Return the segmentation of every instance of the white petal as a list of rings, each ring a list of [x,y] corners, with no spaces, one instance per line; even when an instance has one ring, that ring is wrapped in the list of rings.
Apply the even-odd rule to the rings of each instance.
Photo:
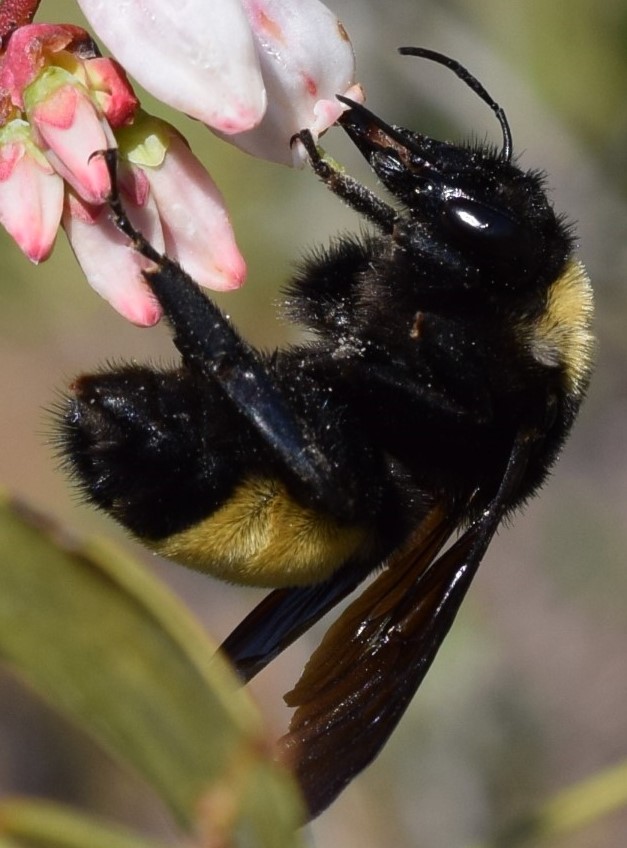
[[[239,0],[118,0],[114,4],[107,0],[79,0],[79,4],[96,32],[128,72],[151,93],[171,106],[227,134],[247,130],[259,123],[266,107],[265,93],[252,36]]]
[[[0,169],[2,176],[0,180],[0,222],[32,262],[37,263],[46,259],[49,255],[52,249],[61,217],[63,202],[63,180],[50,168],[41,166],[30,157],[27,152],[21,152],[5,179],[4,168]]]
[[[229,139],[239,147],[254,155],[291,165],[293,158],[289,143],[292,136],[302,129],[310,128],[315,138],[336,120],[343,108],[335,98],[335,94],[344,94],[354,85],[355,63],[353,51],[345,30],[332,12],[317,0],[243,0],[258,46],[262,71],[268,97],[268,108],[261,124],[254,129]]]
[[[142,275],[142,269],[150,267],[150,263],[129,246],[128,239],[118,231],[110,219],[109,211],[106,206],[98,210],[85,209],[77,198],[73,197],[64,210],[63,225],[74,253],[91,286],[121,314],[130,321],[140,326],[152,326],[159,321],[162,311]],[[150,202],[140,209],[126,205],[127,212],[133,223],[159,251],[163,249],[163,237],[160,231],[157,210]]]
[[[245,263],[238,250],[222,196],[206,171],[180,136],[173,134],[163,163],[158,167],[144,169],[160,214],[168,255],[178,261],[186,271],[200,284],[215,290],[228,290],[237,288],[243,283],[246,273]]]

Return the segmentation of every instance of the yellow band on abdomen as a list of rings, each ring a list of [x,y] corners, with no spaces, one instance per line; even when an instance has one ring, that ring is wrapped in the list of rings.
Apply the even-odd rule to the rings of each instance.
[[[303,585],[323,581],[342,565],[353,554],[368,543],[369,534],[365,527],[340,525],[334,518],[301,505],[289,495],[284,485],[279,480],[254,477],[243,481],[224,504],[206,518],[185,530],[150,545],[156,552],[195,569],[234,583],[270,587]]]

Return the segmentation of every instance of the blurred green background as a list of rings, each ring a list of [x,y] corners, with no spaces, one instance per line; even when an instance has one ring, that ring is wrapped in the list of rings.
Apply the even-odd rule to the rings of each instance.
[[[597,297],[598,366],[584,410],[561,461],[543,493],[495,540],[455,627],[429,677],[382,756],[311,829],[315,845],[369,848],[454,848],[488,840],[503,825],[563,787],[627,758],[627,505],[627,99],[627,0],[548,2],[537,0],[390,0],[337,0],[334,6],[352,38],[370,107],[388,120],[443,138],[485,137],[499,143],[499,127],[488,109],[446,70],[396,55],[395,47],[408,43],[439,49],[463,61],[506,109],[523,166],[548,170],[555,206],[574,220]],[[111,522],[78,503],[57,465],[49,439],[49,408],[72,376],[111,359],[174,360],[166,329],[139,330],[125,323],[85,284],[62,235],[51,260],[36,270],[3,235],[0,248],[0,483],[78,532],[107,535],[134,550],[183,596],[217,639],[222,639],[262,594],[221,585],[151,557],[129,542]],[[219,299],[251,341],[271,348],[295,337],[295,330],[275,321],[275,301],[293,263],[312,245],[359,222],[306,171],[294,172],[254,160],[217,141],[203,128],[147,102],[148,108],[174,119],[214,175],[227,198],[250,273],[245,290]],[[172,825],[149,792],[33,698],[9,674],[0,677],[0,792],[33,793],[68,801],[164,835]],[[288,719],[280,696],[291,686],[320,634],[304,638],[254,684],[255,692],[277,734]],[[578,848],[618,848],[626,843],[627,810],[555,844]],[[336,130],[324,139],[328,151],[360,179],[369,180],[364,163]],[[81,22],[73,3],[44,1],[38,19]]]

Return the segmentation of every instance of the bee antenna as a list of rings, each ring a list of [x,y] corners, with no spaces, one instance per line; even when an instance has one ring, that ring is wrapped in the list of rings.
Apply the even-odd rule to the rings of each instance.
[[[428,59],[443,65],[451,70],[465,83],[489,106],[496,116],[500,124],[503,136],[503,147],[500,157],[507,162],[511,162],[512,154],[512,137],[510,127],[503,109],[489,94],[482,84],[462,65],[457,61],[443,54],[426,48],[410,47],[401,47],[398,52],[402,55],[410,55]]]

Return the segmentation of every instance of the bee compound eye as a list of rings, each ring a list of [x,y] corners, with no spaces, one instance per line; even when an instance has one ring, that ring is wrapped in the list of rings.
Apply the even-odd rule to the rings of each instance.
[[[521,239],[521,228],[518,222],[503,212],[485,204],[465,198],[452,198],[445,201],[443,209],[443,218],[450,229],[468,244],[483,252],[494,252],[499,254],[516,248]]]

